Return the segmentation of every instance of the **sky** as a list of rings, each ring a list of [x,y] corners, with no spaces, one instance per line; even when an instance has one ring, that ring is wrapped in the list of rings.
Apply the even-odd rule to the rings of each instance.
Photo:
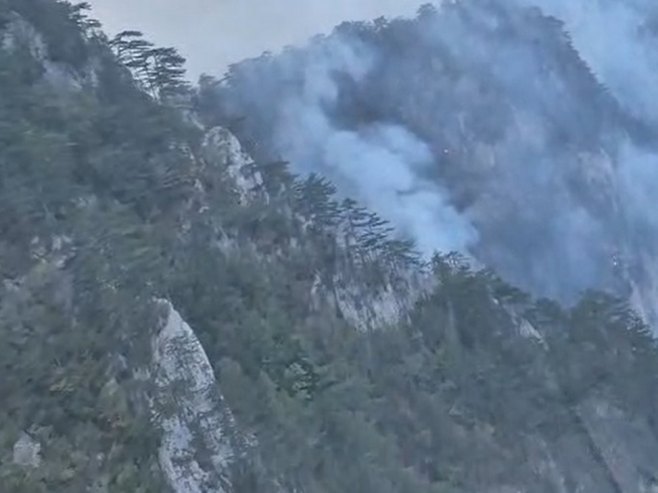
[[[187,58],[190,77],[195,80],[202,72],[221,76],[229,64],[270,51],[275,52],[287,45],[299,44],[316,34],[329,32],[333,27],[343,21],[372,19],[383,15],[388,17],[412,15],[418,7],[430,0],[91,0],[94,16],[102,22],[107,33],[111,35],[125,29],[136,29],[142,31],[148,39],[162,46],[174,46]]]

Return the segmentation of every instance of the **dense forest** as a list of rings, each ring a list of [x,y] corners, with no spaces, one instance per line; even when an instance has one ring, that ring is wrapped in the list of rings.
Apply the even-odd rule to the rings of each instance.
[[[547,299],[536,299],[502,280],[492,270],[476,268],[458,253],[440,252],[428,258],[382,217],[339,193],[329,180],[318,174],[294,174],[284,160],[251,160],[227,131],[213,125],[230,123],[216,109],[218,95],[208,77],[198,88],[185,81],[184,60],[173,48],[155,46],[134,30],[107,37],[86,5],[50,0],[0,0],[0,396],[0,490],[4,492],[304,492],[451,493],[516,491],[609,493],[650,491],[657,486],[658,412],[658,349],[647,325],[620,299],[592,290],[569,309]],[[206,475],[203,486],[176,485],[162,465],[162,414],[181,412],[186,393],[178,385],[167,389],[169,408],[154,410],[158,390],[151,373],[153,341],[162,326],[162,299],[168,300],[192,327],[212,365],[218,394],[235,419],[222,430],[201,430],[227,434],[233,450],[228,470]],[[200,439],[193,456],[206,473],[213,465]],[[391,316],[380,316],[392,298],[405,307]],[[23,457],[19,444],[32,443],[32,459]],[[616,449],[627,459],[615,463]]]

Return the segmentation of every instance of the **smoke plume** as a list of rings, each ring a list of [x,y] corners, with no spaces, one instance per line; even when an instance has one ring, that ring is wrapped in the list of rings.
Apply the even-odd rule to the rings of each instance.
[[[415,239],[420,250],[428,255],[437,250],[466,250],[476,237],[475,229],[450,204],[445,190],[437,183],[422,177],[432,168],[433,160],[429,146],[403,126],[382,122],[376,122],[353,129],[340,128],[331,118],[328,110],[336,105],[339,91],[332,74],[339,73],[357,84],[370,70],[374,61],[368,49],[357,43],[348,44],[336,38],[330,40],[317,51],[310,49],[308,62],[304,66],[300,90],[292,93],[280,101],[281,113],[275,125],[276,150],[294,163],[296,169],[305,172],[319,172],[333,179],[342,194],[358,199],[397,225],[400,232]],[[282,63],[286,64],[288,55],[284,53]]]
[[[538,294],[569,302],[589,288],[605,289],[624,295],[642,285],[649,290],[646,259],[655,259],[658,226],[656,216],[658,98],[654,97],[656,73],[654,42],[658,17],[650,1],[465,0],[422,9],[416,19],[343,24],[327,37],[317,37],[301,48],[289,48],[277,56],[267,55],[234,66],[221,93],[221,114],[246,117],[241,135],[255,143],[254,151],[262,157],[286,158],[298,172],[320,172],[334,181],[342,193],[356,197],[395,223],[399,230],[414,237],[423,252],[461,250],[498,269],[507,279]]]

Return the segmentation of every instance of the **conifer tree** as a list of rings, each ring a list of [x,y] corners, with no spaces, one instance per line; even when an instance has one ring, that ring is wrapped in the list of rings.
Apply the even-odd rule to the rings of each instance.
[[[88,35],[91,35],[101,28],[101,24],[98,20],[89,17],[88,13],[91,9],[89,2],[82,2],[70,6],[70,11],[69,15],[72,21],[84,32]]]
[[[149,75],[149,51],[153,48],[153,44],[143,38],[143,32],[132,30],[126,30],[116,35],[109,43],[113,49],[119,62],[129,68],[137,80],[142,86],[146,87]]]
[[[186,60],[173,48],[154,48],[145,52],[149,63],[148,76],[148,84],[153,94],[160,100],[165,100],[175,96],[180,95],[189,90],[189,86],[185,79],[186,71],[184,67]]]

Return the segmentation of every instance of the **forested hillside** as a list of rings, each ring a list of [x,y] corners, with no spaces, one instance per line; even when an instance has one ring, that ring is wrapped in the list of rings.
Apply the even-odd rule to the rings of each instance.
[[[535,0],[468,0],[423,7],[415,19],[380,19],[372,23],[344,23],[329,36],[320,36],[305,45],[235,64],[215,90],[214,112],[224,115],[232,128],[258,158],[283,157],[298,172],[321,172],[337,183],[341,192],[351,194],[410,234],[425,252],[438,248],[466,251],[483,264],[494,268],[507,280],[538,296],[547,296],[566,304],[574,303],[586,289],[601,289],[631,300],[647,320],[654,320],[658,265],[657,237],[652,190],[658,182],[658,135],[653,117],[642,116],[627,104],[631,92],[607,89],[606,81],[629,80],[639,98],[655,99],[649,84],[641,91],[631,79],[636,71],[655,79],[655,63],[647,64],[637,53],[651,53],[656,40],[650,25],[655,4],[645,1],[598,2]],[[523,4],[546,5],[550,9],[592,12],[578,24],[591,34],[587,46],[575,45],[564,21]],[[594,52],[606,61],[606,71],[594,72],[585,56]],[[607,38],[604,31],[617,32],[623,27],[629,31],[626,39]],[[625,11],[640,12],[636,25],[626,26]]]
[[[247,155],[216,107],[222,92],[185,83],[183,60],[174,49],[154,46],[135,30],[108,37],[85,5],[49,0],[0,0],[0,396],[0,492],[205,492],[410,493],[530,492],[641,493],[658,489],[658,351],[648,328],[623,299],[591,291],[569,309],[547,299],[537,299],[506,283],[490,269],[478,269],[458,253],[443,251],[428,256],[382,217],[348,198],[320,174],[294,174],[284,161]]]

